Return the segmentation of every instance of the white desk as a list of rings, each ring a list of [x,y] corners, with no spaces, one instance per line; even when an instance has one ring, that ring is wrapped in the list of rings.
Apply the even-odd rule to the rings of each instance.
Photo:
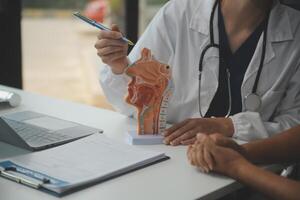
[[[206,175],[198,171],[188,163],[186,156],[186,147],[182,146],[176,147],[161,145],[145,146],[145,148],[165,152],[171,159],[154,165],[93,186],[62,198],[66,200],[70,199],[75,200],[97,200],[101,199],[110,200],[118,200],[122,199],[131,200],[139,200],[170,199],[174,200],[203,199],[215,199],[223,196],[241,187],[240,184],[231,179],[215,175]],[[5,87],[0,85],[0,89],[4,89],[18,92],[22,97],[22,104],[17,108],[12,108],[0,106],[0,115],[5,113],[26,110],[30,110],[50,115],[94,127],[101,128],[104,130],[104,134],[113,139],[124,141],[126,129],[134,127],[135,122],[122,115],[111,111],[74,103],[54,99],[26,92]],[[0,200],[50,200],[58,198],[5,179],[0,177]],[[21,149],[0,142],[0,159],[15,155],[29,153]]]

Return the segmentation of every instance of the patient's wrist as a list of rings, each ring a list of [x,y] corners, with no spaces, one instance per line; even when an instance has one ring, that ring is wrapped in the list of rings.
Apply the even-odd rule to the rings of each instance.
[[[231,167],[229,171],[228,176],[229,176],[234,179],[239,180],[243,179],[243,177],[249,173],[250,173],[251,169],[251,168],[256,167],[245,159],[240,159],[236,161],[235,162]]]
[[[229,118],[213,118],[216,119],[219,123],[218,129],[220,129],[215,131],[220,133],[224,134],[223,135],[228,137],[232,137],[234,133],[234,129],[232,120]]]
[[[257,163],[257,159],[254,157],[256,157],[254,152],[255,151],[251,150],[251,141],[250,143],[246,143],[242,145],[241,146],[242,150],[243,150],[242,154],[249,162],[253,163]]]

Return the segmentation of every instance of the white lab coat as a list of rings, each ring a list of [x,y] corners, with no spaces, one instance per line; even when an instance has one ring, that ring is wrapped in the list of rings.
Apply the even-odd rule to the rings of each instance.
[[[243,103],[243,112],[231,116],[234,126],[234,137],[243,140],[252,140],[260,138],[266,138],[300,123],[300,12],[280,4],[278,0],[275,0],[270,17],[265,61],[258,86],[257,93],[262,97],[262,105],[259,112],[247,112]],[[132,63],[140,57],[141,49],[145,47],[151,49],[156,59],[171,66],[175,86],[175,90],[169,104],[168,113],[168,122],[173,123],[179,122],[187,118],[195,118],[200,117],[198,109],[198,66],[200,55],[203,49],[209,42],[209,20],[214,0],[171,0],[158,12],[128,57]],[[108,99],[117,110],[131,116],[136,110],[125,103],[124,98],[126,94],[128,78],[126,75],[116,75],[112,73],[109,67],[105,66],[100,73],[100,81],[103,89]],[[206,65],[203,70],[201,92],[200,96],[202,113],[206,113],[218,87],[219,51],[209,51],[205,59]],[[260,62],[263,37],[261,36],[253,57],[246,72],[241,88],[242,99],[251,92]],[[215,40],[218,41],[217,11],[214,22]]]

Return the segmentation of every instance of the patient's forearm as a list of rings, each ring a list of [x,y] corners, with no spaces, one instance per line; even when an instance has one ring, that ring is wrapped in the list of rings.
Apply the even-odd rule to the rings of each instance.
[[[239,181],[261,193],[271,199],[281,200],[284,199],[299,199],[300,195],[300,183],[295,181],[290,180],[283,177],[281,177],[270,172],[257,167],[249,163],[245,163],[237,167],[238,169],[233,177]]]
[[[251,161],[257,163],[269,164],[270,163],[294,162],[300,161],[300,126],[293,128],[286,131],[270,138],[256,141],[245,144],[243,146],[245,150],[246,154],[245,156]]]

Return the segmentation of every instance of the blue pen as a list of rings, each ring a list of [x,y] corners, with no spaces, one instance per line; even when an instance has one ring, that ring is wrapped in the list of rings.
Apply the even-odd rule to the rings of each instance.
[[[73,14],[73,15],[84,21],[89,24],[98,28],[102,30],[108,31],[112,31],[112,30],[99,23],[80,14],[80,12],[76,12],[74,13]],[[122,37],[122,40],[128,43],[128,44],[133,46],[134,44],[134,43],[125,37]]]

